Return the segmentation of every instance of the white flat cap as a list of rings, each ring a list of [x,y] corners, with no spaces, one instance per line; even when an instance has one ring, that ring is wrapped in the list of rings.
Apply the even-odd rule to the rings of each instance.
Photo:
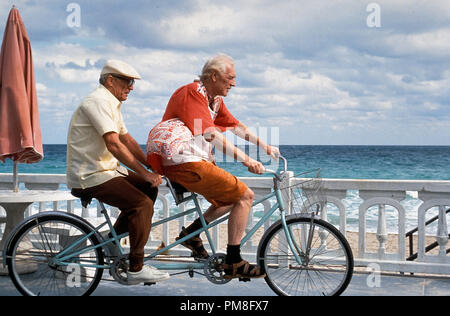
[[[137,79],[141,79],[141,77],[137,71],[130,65],[122,61],[118,60],[108,60],[105,64],[102,70],[101,75],[108,74],[116,74],[129,78]]]

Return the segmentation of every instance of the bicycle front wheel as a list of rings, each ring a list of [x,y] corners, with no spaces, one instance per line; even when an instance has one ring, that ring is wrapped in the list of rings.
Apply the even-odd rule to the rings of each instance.
[[[263,237],[258,253],[260,266],[264,268],[266,275],[265,280],[274,292],[283,296],[327,296],[340,295],[347,287],[352,277],[354,263],[351,249],[346,239],[334,226],[323,220],[304,217],[292,216],[287,218],[287,226],[292,242],[292,249],[288,242],[286,233],[281,221],[274,224]]]
[[[44,213],[24,222],[9,244],[7,251],[7,263],[10,276],[14,284],[21,294],[28,296],[79,296],[91,294],[99,284],[103,273],[104,256],[101,247],[96,248],[91,247],[100,244],[95,234],[88,235],[93,231],[90,227],[80,219],[73,216],[53,213],[46,214]]]

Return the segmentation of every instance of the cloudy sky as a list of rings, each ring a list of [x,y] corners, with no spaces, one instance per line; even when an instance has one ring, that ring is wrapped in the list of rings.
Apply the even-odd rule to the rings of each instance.
[[[13,3],[17,6],[24,21],[32,44],[44,144],[65,143],[71,114],[85,96],[95,89],[102,66],[107,59],[121,59],[133,65],[143,77],[122,109],[129,132],[144,145],[149,131],[161,118],[171,94],[179,87],[195,79],[207,59],[218,53],[230,54],[236,60],[237,86],[224,101],[235,116],[268,140],[278,144],[371,145],[450,145],[450,1],[386,0],[381,1],[335,0],[302,1],[236,0],[221,1],[203,0],[74,1],[54,0],[3,0],[0,4],[0,26],[2,31]]]

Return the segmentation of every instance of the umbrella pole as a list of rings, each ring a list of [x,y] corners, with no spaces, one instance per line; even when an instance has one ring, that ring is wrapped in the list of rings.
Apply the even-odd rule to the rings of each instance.
[[[19,184],[18,177],[18,162],[16,161],[14,161],[13,174],[13,180],[14,192],[18,192],[19,191],[18,184]]]

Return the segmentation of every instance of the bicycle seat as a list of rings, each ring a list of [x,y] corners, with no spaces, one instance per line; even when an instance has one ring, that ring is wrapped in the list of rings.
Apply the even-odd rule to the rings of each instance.
[[[185,188],[185,187],[180,184],[176,182],[171,182],[173,188],[177,194],[181,194],[189,192],[190,191]]]
[[[166,176],[165,178],[167,182],[166,184],[169,188],[177,205],[181,203],[184,198],[184,193],[191,192],[179,183],[170,181]]]
[[[71,190],[71,194],[76,197],[79,198],[80,198],[82,206],[85,208],[87,208],[90,203],[91,203],[93,198],[92,197],[84,196],[75,193],[74,190]]]
[[[84,208],[88,208],[89,204],[92,202],[92,198],[82,198],[81,201],[81,203]]]

